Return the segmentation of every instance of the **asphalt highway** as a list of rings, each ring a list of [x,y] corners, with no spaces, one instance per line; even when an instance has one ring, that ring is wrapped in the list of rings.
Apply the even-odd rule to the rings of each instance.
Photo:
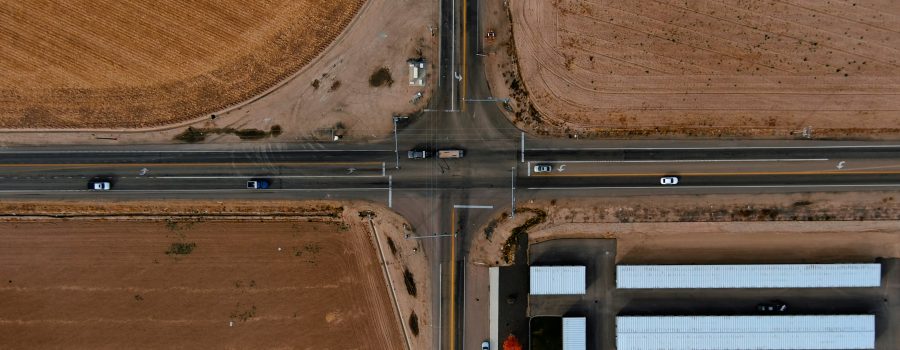
[[[0,198],[80,199],[89,198],[144,199],[252,198],[257,199],[362,199],[385,203],[408,219],[421,236],[433,236],[425,246],[432,262],[434,315],[435,349],[458,349],[480,343],[482,336],[466,337],[466,332],[483,334],[485,325],[461,323],[468,311],[460,292],[465,290],[464,268],[472,233],[501,210],[510,210],[515,200],[604,195],[633,191],[650,195],[676,193],[758,193],[762,191],[824,191],[900,189],[900,144],[855,142],[787,141],[600,141],[538,138],[524,135],[509,123],[496,103],[470,102],[491,96],[477,52],[480,39],[479,6],[475,1],[441,0],[440,58],[435,67],[437,89],[426,110],[416,117],[399,122],[396,137],[359,145],[251,143],[236,145],[148,145],[45,147],[0,146]],[[461,159],[406,159],[407,149],[464,149],[467,155]],[[112,190],[106,192],[88,191],[88,182],[100,178],[112,180]],[[247,190],[244,183],[251,178],[272,179],[272,189]],[[660,186],[660,176],[680,176],[679,185]],[[550,164],[555,169],[547,173],[533,173],[535,164]]]

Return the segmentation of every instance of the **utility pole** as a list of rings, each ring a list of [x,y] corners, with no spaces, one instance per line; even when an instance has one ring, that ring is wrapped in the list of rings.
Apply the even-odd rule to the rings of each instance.
[[[393,129],[395,145],[395,169],[399,169],[399,159],[398,144],[397,125],[399,117],[394,116],[393,119]]]
[[[514,219],[515,211],[515,185],[516,167],[514,166],[512,167],[511,178],[511,212],[510,217]]]

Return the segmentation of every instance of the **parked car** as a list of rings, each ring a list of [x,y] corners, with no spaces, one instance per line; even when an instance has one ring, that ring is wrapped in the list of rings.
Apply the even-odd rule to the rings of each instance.
[[[536,164],[533,169],[534,172],[537,173],[551,172],[553,168],[552,165],[548,164]]]
[[[267,189],[270,187],[271,183],[268,179],[252,179],[248,181],[247,182],[247,188],[250,189]]]
[[[423,159],[427,158],[431,155],[428,151],[420,149],[416,149],[408,151],[408,158],[411,159]]]
[[[660,184],[663,185],[677,185],[679,182],[679,177],[675,176],[665,176],[660,179]]]
[[[757,306],[757,311],[761,312],[772,313],[776,313],[785,312],[787,309],[787,305],[783,302],[776,300],[766,303],[762,303]]]
[[[490,345],[489,341],[483,341],[481,345],[481,349],[484,350],[490,350]]]
[[[88,185],[90,190],[99,191],[107,191],[111,189],[111,182],[107,180],[95,180],[90,182],[89,183]]]

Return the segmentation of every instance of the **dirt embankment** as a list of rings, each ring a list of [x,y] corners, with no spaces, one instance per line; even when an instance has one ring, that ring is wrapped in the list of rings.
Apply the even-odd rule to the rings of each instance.
[[[258,202],[249,201],[89,202],[2,202],[0,225],[2,260],[0,294],[0,347],[21,348],[83,347],[88,348],[290,348],[294,347],[345,348],[424,348],[431,343],[431,312],[424,296],[430,295],[427,257],[415,241],[401,239],[406,221],[381,206],[360,202]],[[403,289],[395,290],[396,303],[388,285],[403,286],[403,270],[411,271],[418,296],[411,296]],[[414,327],[409,320],[414,313],[419,319]],[[385,265],[391,282],[386,283]],[[386,251],[383,261],[379,250]]]
[[[876,1],[760,4],[755,2],[654,2],[575,0],[525,0],[493,5],[488,21],[497,31],[497,39],[486,46],[488,75],[495,96],[509,96],[508,114],[513,121],[537,134],[575,137],[729,137],[804,139],[887,138],[900,137],[900,103],[900,72],[897,55],[900,50],[900,37],[891,28],[900,24],[900,6]]]
[[[605,238],[617,240],[618,260],[629,263],[746,262],[759,261],[783,262],[798,261],[866,261],[879,257],[900,257],[900,192],[855,192],[857,193],[761,195],[741,197],[714,195],[555,200],[534,202],[520,207],[515,218],[511,220],[506,212],[485,227],[473,244],[472,260],[489,265],[506,265],[512,262],[508,250],[515,234],[527,234],[531,243],[560,238]]]

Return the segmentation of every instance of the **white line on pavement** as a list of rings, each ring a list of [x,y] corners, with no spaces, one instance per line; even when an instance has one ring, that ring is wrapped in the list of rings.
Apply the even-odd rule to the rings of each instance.
[[[755,149],[838,149],[845,148],[849,149],[862,148],[900,148],[900,145],[822,145],[820,146],[731,146],[709,147],[607,147],[585,148],[531,148],[530,151],[590,151],[594,150],[607,151],[648,150],[732,150]]]
[[[249,154],[254,153],[260,153],[253,150],[165,150],[136,150],[132,151],[120,150],[69,150],[47,151],[33,151],[25,150],[21,151],[7,150],[0,150],[0,154],[67,154],[90,153],[102,153],[111,154],[120,153],[124,154],[135,153],[176,153],[180,154],[201,153],[233,153],[240,154],[245,153]],[[393,150],[379,149],[352,149],[348,150],[338,149],[320,149],[310,150],[306,149],[302,150],[268,150],[262,153],[292,153],[331,152],[393,152]]]
[[[828,158],[811,158],[809,159],[699,159],[677,160],[569,160],[547,161],[534,161],[540,163],[703,163],[726,162],[798,162],[821,161],[828,161]]]
[[[851,187],[900,187],[900,183],[895,184],[835,184],[813,185],[721,185],[699,186],[610,186],[576,187],[529,187],[528,190],[586,190],[633,189],[670,189],[674,190],[681,189],[725,188],[805,188],[826,187],[830,188]]]
[[[0,193],[15,193],[68,192],[87,192],[110,193],[118,193],[122,192],[135,193],[157,193],[180,192],[230,192],[261,193],[292,192],[317,191],[317,192],[328,191],[374,191],[389,190],[389,188],[324,188],[320,189],[277,189],[257,190],[235,189],[180,189],[158,190],[113,190],[100,192],[86,189],[84,190],[0,190]]]
[[[521,152],[521,162],[525,162],[525,135],[523,131],[521,134],[521,146],[520,144]]]
[[[384,175],[355,175],[351,176],[345,175],[277,175],[273,176],[258,176],[265,178],[339,178],[377,178],[384,177]],[[133,178],[154,179],[245,179],[253,177],[251,176],[142,176]]]

